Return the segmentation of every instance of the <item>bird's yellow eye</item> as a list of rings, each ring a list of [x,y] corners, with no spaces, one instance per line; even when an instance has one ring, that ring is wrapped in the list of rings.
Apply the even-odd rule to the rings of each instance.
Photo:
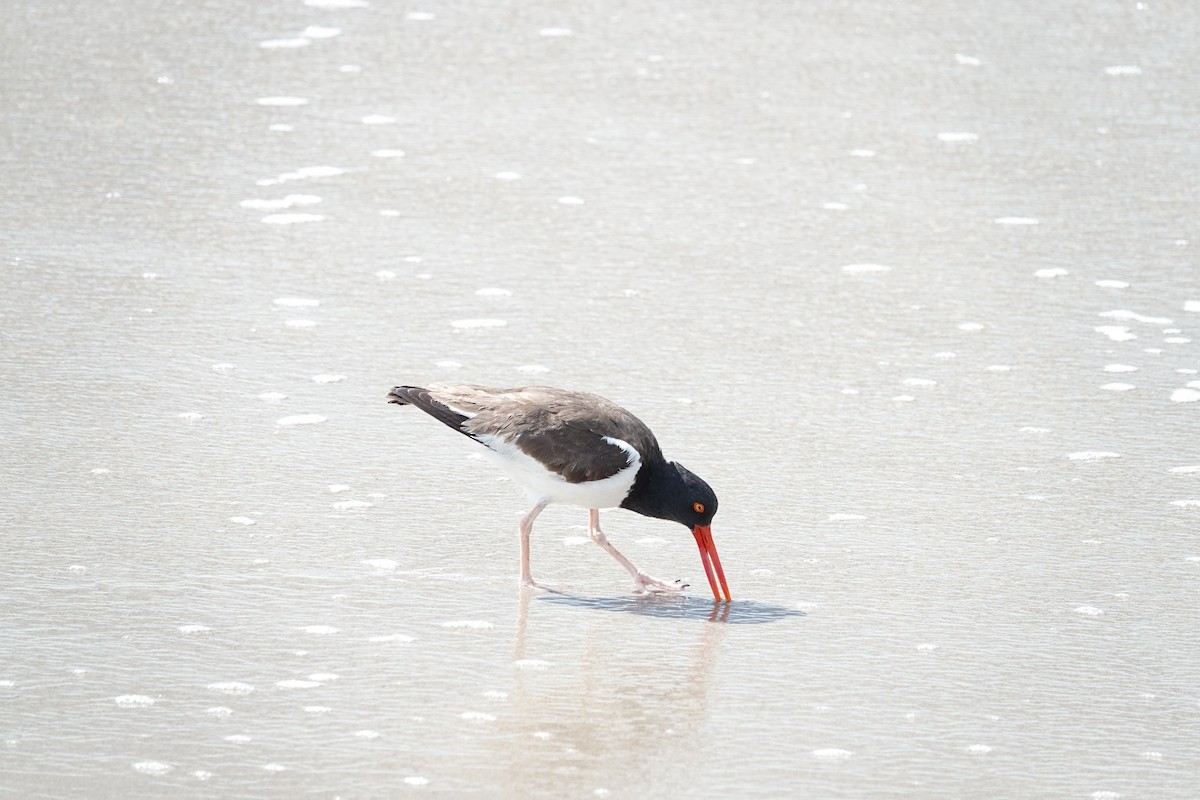
[[[698,502],[694,502],[693,507],[694,511],[701,514],[704,513],[705,508],[704,504]]]

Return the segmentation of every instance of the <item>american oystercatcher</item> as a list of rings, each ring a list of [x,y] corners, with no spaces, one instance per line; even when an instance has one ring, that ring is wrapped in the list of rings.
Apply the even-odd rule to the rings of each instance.
[[[541,586],[530,576],[530,537],[534,520],[549,503],[565,503],[589,509],[588,535],[631,573],[638,592],[679,592],[687,585],[660,580],[643,572],[612,545],[599,527],[599,509],[621,507],[646,516],[679,522],[690,529],[699,549],[702,563],[715,599],[721,601],[717,579],[727,602],[731,597],[709,526],[718,506],[716,494],[703,480],[679,464],[665,460],[653,432],[633,414],[608,400],[588,393],[541,386],[501,389],[472,385],[435,385],[427,387],[397,386],[388,393],[389,403],[414,406],[484,446],[489,457],[529,493],[535,503],[520,521],[520,578],[522,585]]]

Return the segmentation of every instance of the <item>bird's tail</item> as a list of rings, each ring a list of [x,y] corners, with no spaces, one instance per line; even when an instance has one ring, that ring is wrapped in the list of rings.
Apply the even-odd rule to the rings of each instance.
[[[421,387],[409,386],[396,386],[391,389],[387,396],[389,403],[401,405],[409,405],[414,404],[414,395],[425,390]]]

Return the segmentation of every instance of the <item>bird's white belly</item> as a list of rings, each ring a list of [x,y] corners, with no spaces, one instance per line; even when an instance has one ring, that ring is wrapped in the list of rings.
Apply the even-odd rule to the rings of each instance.
[[[642,463],[640,457],[631,445],[619,440],[609,440],[612,445],[620,447],[628,453],[630,464],[610,477],[595,481],[572,483],[550,470],[515,446],[491,437],[478,437],[487,446],[486,457],[506,473],[536,501],[545,500],[551,503],[562,503],[587,508],[600,509],[618,507],[630,492]]]

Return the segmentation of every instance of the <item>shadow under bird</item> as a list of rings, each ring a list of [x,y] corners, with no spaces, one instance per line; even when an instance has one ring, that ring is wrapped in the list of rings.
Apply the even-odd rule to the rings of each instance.
[[[711,532],[711,521],[718,508],[717,497],[708,484],[680,464],[666,460],[651,429],[628,411],[606,399],[590,393],[540,386],[506,389],[469,385],[395,386],[388,394],[389,403],[414,406],[485,447],[487,455],[533,498],[535,504],[520,521],[520,580],[523,585],[545,588],[530,576],[530,537],[534,520],[550,503],[564,503],[589,509],[588,536],[617,560],[632,575],[638,592],[680,592],[687,585],[655,578],[642,571],[612,545],[600,528],[599,509],[619,507],[650,517],[679,522],[692,531],[714,599],[719,599],[732,600]]]

